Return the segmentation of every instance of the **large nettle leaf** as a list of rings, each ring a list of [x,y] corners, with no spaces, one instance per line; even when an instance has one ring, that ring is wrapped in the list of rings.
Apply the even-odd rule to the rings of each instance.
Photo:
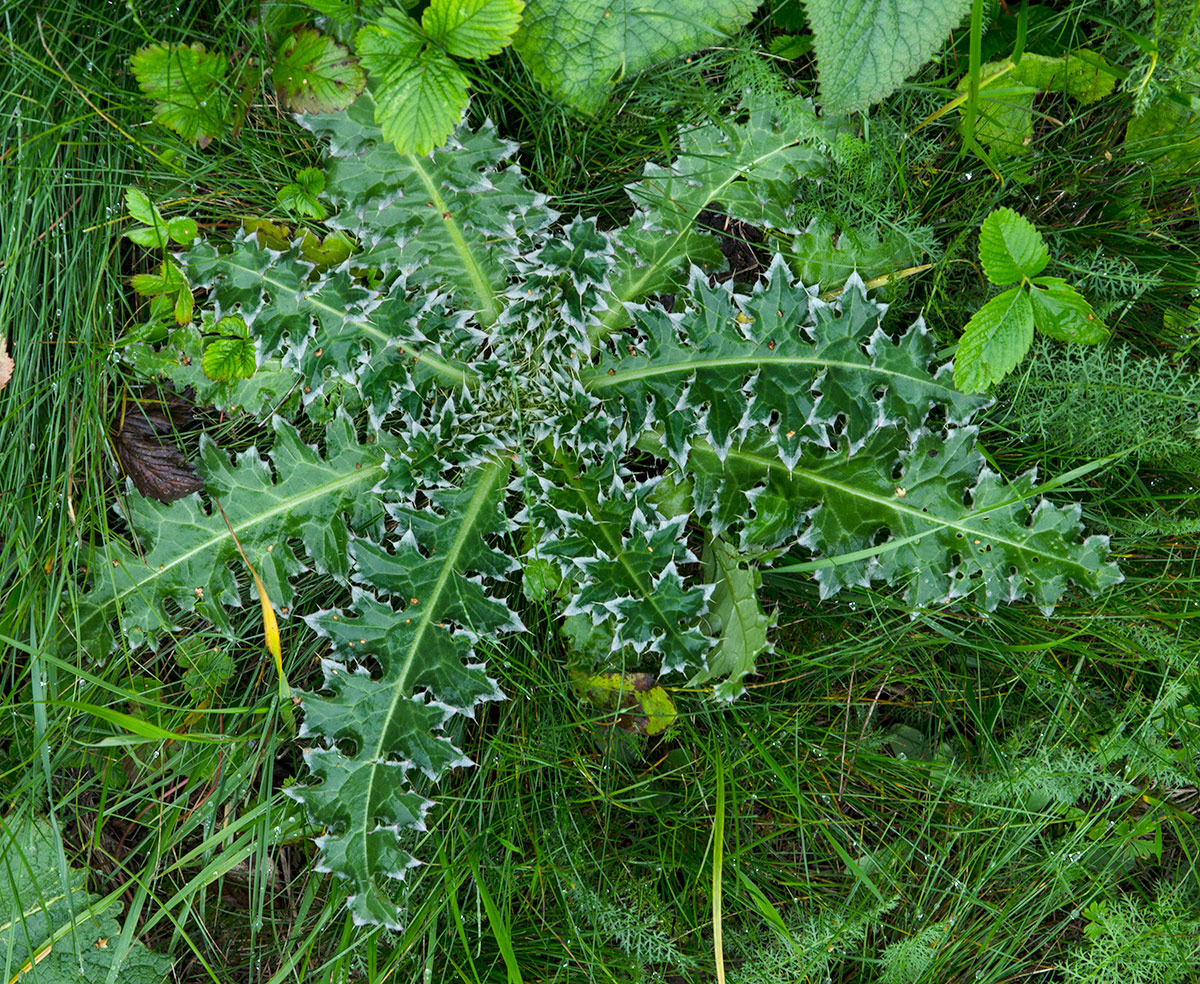
[[[789,554],[814,568],[824,596],[850,585],[894,584],[913,608],[976,596],[985,607],[1028,596],[1048,611],[1072,584],[1096,593],[1120,579],[1102,537],[1080,538],[1079,510],[1042,501],[1031,474],[1008,483],[987,469],[969,420],[984,398],[958,392],[923,323],[892,332],[857,278],[834,305],[800,283],[780,256],[759,283],[743,291],[711,283],[712,238],[694,227],[698,212],[713,201],[767,216],[796,181],[819,171],[816,129],[788,128],[753,110],[744,123],[684,134],[681,158],[630,188],[636,210],[628,226],[608,232],[582,218],[563,225],[507,159],[513,150],[489,128],[459,130],[446,148],[425,158],[401,154],[380,136],[365,95],[348,112],[303,118],[330,146],[326,194],[359,251],[337,270],[305,262],[299,242],[281,253],[247,234],[228,244],[198,243],[176,259],[192,284],[206,290],[204,319],[239,316],[256,342],[257,364],[295,382],[308,417],[328,424],[322,453],[305,446],[291,426],[276,420],[272,468],[253,450],[231,463],[208,443],[199,468],[278,605],[293,605],[290,577],[310,567],[346,584],[343,604],[304,617],[329,644],[320,691],[301,692],[312,782],[289,790],[322,829],[320,866],[349,881],[356,921],[398,926],[397,883],[414,864],[405,832],[425,828],[431,784],[469,760],[451,739],[453,721],[502,696],[482,660],[522,624],[512,607],[520,580],[528,597],[557,604],[577,674],[649,672],[735,699],[768,643],[771,622],[758,596],[759,568]],[[232,539],[215,509],[196,495],[167,507],[134,498],[129,515],[140,545],[111,543],[95,555],[78,629],[93,651],[112,648],[114,619],[131,644],[155,637],[194,613],[230,630],[228,609],[249,596]],[[134,363],[176,376],[169,354],[141,348]],[[373,441],[359,441],[349,415],[365,414]],[[669,308],[649,296],[671,290]],[[242,394],[247,380],[220,384]]]

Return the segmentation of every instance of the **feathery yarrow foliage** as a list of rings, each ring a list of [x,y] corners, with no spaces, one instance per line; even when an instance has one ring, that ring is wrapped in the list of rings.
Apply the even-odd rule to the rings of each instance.
[[[837,304],[825,303],[777,257],[761,281],[746,289],[710,280],[721,253],[694,219],[710,202],[793,193],[819,155],[758,110],[743,124],[683,133],[680,159],[631,186],[632,220],[611,231],[581,217],[562,225],[544,197],[531,191],[493,128],[461,129],[429,157],[400,153],[381,135],[366,93],[347,111],[301,119],[329,147],[324,195],[358,251],[339,267],[324,270],[303,257],[301,240],[285,251],[263,248],[249,230],[231,243],[200,241],[174,258],[192,286],[204,290],[203,317],[240,317],[254,337],[260,366],[299,389],[305,416],[326,426],[321,447],[308,447],[291,424],[274,417],[268,459],[253,448],[232,461],[207,441],[199,464],[208,492],[167,507],[132,496],[129,518],[139,543],[100,545],[75,630],[91,652],[153,643],[187,618],[203,617],[225,632],[248,591],[233,534],[283,616],[294,607],[293,577],[311,568],[346,585],[341,607],[300,614],[328,644],[319,689],[300,693],[311,782],[288,790],[321,829],[319,867],[346,879],[356,922],[398,926],[397,884],[414,864],[403,834],[426,825],[429,784],[469,761],[446,735],[447,723],[503,696],[479,652],[522,630],[515,589],[555,606],[601,668],[646,668],[731,701],[768,643],[756,568],[790,552],[817,559],[823,597],[852,585],[891,584],[913,608],[973,597],[986,608],[1027,597],[1049,612],[1072,583],[1095,594],[1121,579],[1102,536],[1081,537],[1080,511],[1041,499],[1032,473],[1008,483],[985,465],[970,418],[986,399],[958,392],[922,321],[893,333],[856,277]],[[246,399],[246,379],[209,388],[219,406],[243,401],[267,418],[270,402]],[[179,382],[195,369],[142,351],[137,358]],[[167,344],[194,345],[193,329],[176,328]]]

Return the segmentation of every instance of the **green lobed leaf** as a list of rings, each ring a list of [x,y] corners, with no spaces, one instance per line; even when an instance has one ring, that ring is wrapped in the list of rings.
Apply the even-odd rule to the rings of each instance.
[[[203,44],[183,45],[165,45],[155,43],[141,48],[131,57],[131,67],[141,89],[148,97],[155,100],[154,119],[173,130],[186,140],[193,141],[204,147],[215,137],[223,136],[229,130],[229,98],[225,90],[228,65],[226,58],[217,52],[208,52]]]
[[[322,739],[305,751],[305,761],[320,783],[286,790],[326,832],[317,841],[321,854],[317,870],[333,872],[350,883],[349,906],[356,923],[400,927],[399,913],[392,899],[394,886],[417,862],[400,843],[401,832],[424,829],[424,817],[432,805],[413,785],[418,774],[433,782],[448,770],[472,763],[449,739],[437,733],[454,714],[472,715],[478,702],[503,698],[495,682],[485,675],[472,647],[478,635],[523,628],[501,600],[487,598],[479,578],[503,576],[513,563],[486,540],[509,529],[502,507],[509,465],[494,460],[474,470],[461,490],[434,491],[434,510],[409,513],[394,567],[367,564],[356,576],[402,590],[401,609],[396,612],[365,592],[355,592],[352,612],[324,611],[308,617],[308,625],[331,642],[334,657],[323,660],[323,694],[303,693],[304,736]],[[366,668],[368,659],[379,669],[373,673]]]
[[[821,98],[826,112],[841,113],[867,109],[888,96],[931,58],[970,8],[970,0],[803,0],[814,38]]]
[[[954,382],[962,392],[982,392],[1005,377],[1024,357],[1033,339],[1034,317],[1028,293],[1021,287],[1015,287],[991,299],[972,316],[961,336],[954,362]]]
[[[985,275],[996,285],[1003,286],[1039,275],[1049,262],[1049,250],[1042,235],[1031,222],[1008,208],[1000,208],[991,212],[981,224],[979,254]]]
[[[357,58],[351,56],[347,48],[312,27],[304,25],[285,37],[278,46],[272,71],[272,80],[283,104],[289,109],[300,113],[329,112],[350,106],[365,86],[365,76]]]
[[[1034,323],[1038,330],[1049,337],[1061,342],[1076,342],[1084,344],[1098,344],[1108,339],[1109,333],[1104,323],[1095,313],[1087,300],[1063,279],[1052,277],[1039,277],[1032,282],[1029,292],[1029,297]]]
[[[600,109],[615,83],[650,66],[727,39],[751,19],[759,0],[627,0],[529,0],[513,44],[525,65],[543,87],[578,111],[591,114]]]
[[[528,248],[529,238],[539,236],[558,216],[546,206],[545,196],[530,191],[518,167],[504,164],[518,147],[500,139],[490,124],[474,132],[460,127],[449,146],[426,157],[401,153],[383,139],[373,121],[374,103],[367,92],[344,114],[304,116],[301,123],[330,142],[331,161],[326,165],[326,196],[342,209],[328,224],[352,232],[365,243],[355,262],[391,273],[404,268],[410,286],[450,292],[453,297],[474,310],[483,326],[493,325],[503,309],[501,298]]]
[[[208,342],[204,348],[202,360],[202,370],[209,379],[216,381],[229,381],[237,379],[248,379],[253,376],[257,368],[253,342],[246,338],[220,338]]]
[[[360,30],[355,42],[362,63],[375,81],[375,121],[381,126],[383,137],[395,145],[400,153],[424,156],[434,149],[443,146],[460,119],[468,101],[468,80],[450,59],[428,43],[428,38],[412,18],[394,8],[388,8],[374,23]]]
[[[768,632],[776,620],[764,613],[758,594],[762,576],[753,564],[738,556],[733,547],[717,537],[706,542],[701,561],[704,568],[704,580],[715,585],[708,618],[711,632],[718,641],[709,657],[707,672],[689,681],[687,686],[694,686],[710,679],[719,679],[713,691],[718,700],[729,702],[745,693],[744,677],[753,673],[758,656],[769,650]]]
[[[259,574],[275,607],[285,613],[293,607],[292,577],[310,568],[345,579],[349,576],[349,528],[364,528],[378,521],[377,506],[362,496],[385,476],[384,453],[378,445],[359,445],[348,417],[338,416],[326,429],[326,458],[304,443],[291,425],[274,418],[275,442],[265,462],[254,447],[238,455],[233,465],[207,436],[202,436],[199,469],[210,495],[218,498],[244,552]],[[96,654],[108,653],[118,642],[112,630],[113,620],[119,622],[123,642],[135,650],[177,627],[180,619],[194,613],[207,619],[223,634],[233,634],[228,609],[242,607],[246,568],[222,514],[193,495],[167,506],[135,495],[128,498],[128,520],[137,538],[137,547],[114,538],[97,548],[89,560],[89,583],[69,627],[79,644]],[[293,541],[304,548],[297,555]]]
[[[63,843],[51,822],[19,813],[10,814],[0,826],[0,911],[6,913],[0,939],[9,976],[25,984],[91,984],[104,981],[111,975],[124,984],[165,984],[174,962],[168,957],[154,953],[134,938],[127,949],[121,946],[120,899],[89,894],[86,887],[87,872],[66,866]]]
[[[483,59],[496,54],[509,44],[520,22],[524,4],[521,0],[432,0],[422,16],[422,27],[429,37],[441,43],[449,54],[459,57]]]

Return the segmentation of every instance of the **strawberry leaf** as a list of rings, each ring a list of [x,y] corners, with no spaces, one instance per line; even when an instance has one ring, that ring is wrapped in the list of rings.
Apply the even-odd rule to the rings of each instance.
[[[347,48],[311,27],[301,27],[280,43],[272,71],[273,82],[284,105],[291,110],[302,113],[329,112],[349,106],[364,88],[365,77],[357,59],[350,54]]]

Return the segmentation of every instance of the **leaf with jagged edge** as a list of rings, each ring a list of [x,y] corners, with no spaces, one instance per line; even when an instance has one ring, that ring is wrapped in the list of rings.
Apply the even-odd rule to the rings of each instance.
[[[347,107],[354,101],[365,85],[365,77],[357,59],[350,55],[348,49],[334,39],[309,26],[302,26],[283,39],[278,48],[272,70],[272,79],[284,105],[289,109],[299,112],[329,112]]]
[[[326,832],[316,841],[322,853],[317,870],[333,872],[350,883],[349,907],[355,923],[401,927],[388,881],[399,882],[418,861],[400,845],[401,832],[424,829],[424,818],[432,803],[413,787],[414,771],[434,782],[448,770],[471,762],[440,730],[455,713],[470,716],[479,702],[503,698],[495,682],[487,677],[472,647],[477,638],[523,628],[501,599],[487,595],[482,579],[496,583],[513,568],[513,560],[489,545],[488,539],[509,532],[503,505],[510,462],[493,460],[474,468],[462,489],[432,491],[430,509],[401,511],[408,524],[393,556],[376,549],[367,557],[367,541],[356,542],[357,577],[399,595],[401,607],[396,611],[368,593],[356,590],[351,611],[328,610],[307,617],[306,622],[333,645],[333,658],[323,659],[323,693],[303,693],[303,735],[322,739],[305,751],[305,761],[321,783],[286,790]]]
[[[891,424],[876,431],[859,452],[807,453],[791,470],[779,460],[777,449],[761,438],[730,450],[722,460],[706,441],[694,441],[688,459],[697,509],[704,515],[723,515],[732,528],[742,516],[741,547],[745,552],[797,544],[830,564],[815,571],[824,598],[846,587],[881,582],[904,586],[904,600],[915,608],[945,603],[979,592],[985,609],[1029,597],[1047,612],[1059,601],[1070,581],[1094,595],[1122,580],[1115,564],[1107,561],[1108,537],[1092,536],[1080,541],[1079,506],[1057,507],[1036,496],[1031,473],[1007,484],[985,467],[984,457],[975,449],[976,428],[963,426],[938,433],[923,428],[910,439],[903,429]]]
[[[756,659],[770,648],[768,632],[776,620],[764,613],[758,594],[762,575],[752,563],[747,565],[730,545],[718,538],[708,538],[702,556],[705,581],[715,584],[708,619],[717,644],[709,655],[707,672],[687,681],[690,688],[713,678],[721,681],[714,686],[714,694],[718,700],[729,702],[745,693],[744,677],[754,672]]]
[[[325,457],[303,442],[294,427],[279,418],[274,418],[275,442],[265,462],[254,447],[238,455],[234,463],[206,436],[202,436],[199,469],[210,495],[219,499],[229,522],[194,495],[167,506],[131,494],[126,515],[140,543],[137,548],[115,538],[95,550],[88,562],[89,582],[70,627],[82,647],[95,654],[109,653],[116,641],[111,626],[115,619],[132,649],[150,643],[176,627],[179,618],[163,606],[169,600],[180,613],[199,613],[225,634],[232,635],[228,609],[243,605],[237,578],[244,570],[238,543],[263,580],[268,595],[281,612],[293,606],[292,577],[310,568],[345,580],[349,575],[349,528],[372,529],[379,522],[378,505],[364,494],[385,478],[384,449],[378,445],[359,445],[350,419],[340,414],[325,431]],[[304,546],[300,555],[289,542],[294,540]]]
[[[817,149],[818,129],[815,120],[784,128],[776,113],[762,103],[749,102],[746,123],[706,124],[679,132],[680,153],[669,168],[647,162],[641,180],[627,186],[627,193],[639,210],[627,228],[617,233],[619,265],[613,276],[611,309],[602,321],[608,330],[625,325],[629,319],[622,304],[681,286],[679,274],[689,263],[711,270],[721,269],[724,261],[713,237],[697,230],[696,221],[701,211],[746,187],[765,182],[793,182],[801,177],[822,175],[826,157]]]
[[[447,311],[449,298],[436,294],[409,298],[402,279],[393,283],[386,297],[360,284],[345,267],[314,276],[312,264],[301,258],[302,242],[298,239],[286,253],[261,248],[254,234],[246,234],[224,253],[205,243],[182,255],[184,267],[208,293],[217,316],[236,312],[244,320],[264,357],[280,356],[283,369],[295,369],[305,405],[325,396],[331,384],[357,388],[368,405],[374,424],[398,406],[415,415],[436,386],[474,385],[477,373],[462,363],[478,346],[479,332],[466,326],[467,314]]]
[[[537,538],[532,556],[557,563],[570,590],[565,616],[586,615],[594,625],[606,624],[613,637],[613,653],[627,647],[637,654],[653,653],[661,657],[661,674],[682,673],[698,676],[708,671],[706,657],[713,644],[700,622],[708,610],[711,585],[688,583],[687,571],[699,562],[686,543],[687,514],[669,517],[659,514],[651,499],[656,482],[635,482],[609,459],[584,471],[548,466],[528,479],[534,496],[528,514]]]
[[[543,195],[529,190],[518,167],[503,163],[517,150],[517,145],[500,139],[490,123],[475,131],[460,126],[445,146],[426,157],[400,153],[382,137],[372,118],[374,102],[365,92],[346,113],[304,116],[299,122],[331,144],[325,195],[341,209],[327,224],[354,233],[365,247],[355,258],[356,267],[375,267],[387,273],[404,269],[409,285],[449,290],[459,302],[471,306],[486,327],[495,322],[503,307],[501,297],[531,239],[542,235],[557,217]]]
[[[944,368],[930,375],[936,342],[920,321],[896,341],[879,324],[887,307],[868,300],[860,279],[853,278],[837,306],[822,303],[794,281],[779,256],[748,296],[735,293],[729,283],[710,287],[703,273],[693,267],[687,310],[674,315],[655,305],[633,309],[637,338],[626,347],[624,335],[617,342],[618,358],[608,358],[582,376],[586,391],[601,398],[614,414],[624,413],[635,436],[652,424],[661,429],[665,449],[683,467],[692,438],[706,436],[720,454],[749,431],[766,429],[784,464],[797,462],[806,443],[827,448],[842,439],[855,451],[880,426],[900,422],[915,430],[934,406],[943,407],[950,421],[963,421],[986,400],[958,393]]]

